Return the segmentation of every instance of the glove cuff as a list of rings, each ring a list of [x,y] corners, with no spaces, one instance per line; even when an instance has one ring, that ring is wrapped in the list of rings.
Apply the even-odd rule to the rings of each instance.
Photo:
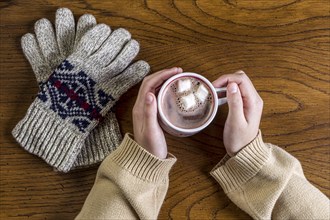
[[[93,130],[92,130],[90,134],[86,139],[80,153],[77,158],[74,164],[75,168],[90,166],[98,163],[102,161],[112,152],[118,147],[122,140],[122,135],[121,135],[119,126],[114,112],[109,112],[105,117],[103,121]]]
[[[64,172],[68,172],[71,168],[82,146],[84,140],[89,133],[82,133],[75,127],[61,118],[54,112],[49,109],[49,111],[37,97],[29,108],[25,116],[16,126],[13,130],[12,134],[19,144],[27,151],[42,158],[44,161],[58,170]]]

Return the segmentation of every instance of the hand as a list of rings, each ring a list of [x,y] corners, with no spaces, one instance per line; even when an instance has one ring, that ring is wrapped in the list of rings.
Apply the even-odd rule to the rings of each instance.
[[[223,139],[224,145],[228,154],[233,156],[257,137],[263,106],[263,102],[247,75],[243,71],[239,71],[233,74],[223,75],[213,82],[214,87],[220,87],[227,86],[227,96],[229,111],[225,124]]]
[[[154,155],[162,159],[167,158],[167,147],[165,138],[162,130],[158,122],[157,115],[157,103],[155,95],[156,89],[163,84],[163,82],[172,76],[183,71],[181,68],[173,67],[174,68],[162,70],[151,75],[150,75],[144,79],[140,88],[138,96],[132,112],[133,118],[133,123],[134,137],[135,141],[149,152]]]

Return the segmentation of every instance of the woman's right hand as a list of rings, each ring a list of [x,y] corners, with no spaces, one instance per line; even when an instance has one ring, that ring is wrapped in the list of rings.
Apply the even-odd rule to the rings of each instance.
[[[263,101],[257,92],[248,76],[243,71],[239,71],[233,74],[223,75],[213,82],[213,85],[217,88],[227,86],[227,96],[229,111],[225,124],[223,136],[223,140],[227,153],[231,156],[233,156],[255,139],[258,134],[263,106]]]
[[[133,120],[134,138],[137,143],[144,148],[149,152],[159,158],[164,159],[167,157],[167,147],[166,142],[163,131],[160,126],[158,122],[157,113],[158,111],[157,106],[156,93],[156,89],[160,86],[169,78],[174,75],[182,72],[182,68],[172,67],[174,68],[162,70],[148,76],[144,79],[140,88],[138,96],[132,112],[133,112]]]

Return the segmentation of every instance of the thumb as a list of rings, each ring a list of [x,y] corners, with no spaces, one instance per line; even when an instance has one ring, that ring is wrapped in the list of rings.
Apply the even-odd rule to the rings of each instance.
[[[227,87],[227,100],[229,108],[229,112],[227,120],[230,122],[235,123],[242,123],[242,121],[246,122],[246,120],[244,114],[243,106],[243,102],[240,91],[237,84],[235,83],[229,83]]]
[[[157,105],[156,98],[154,94],[150,92],[149,91],[146,95],[145,99],[144,112],[144,127],[148,129],[152,129],[156,128],[158,124],[157,113]]]

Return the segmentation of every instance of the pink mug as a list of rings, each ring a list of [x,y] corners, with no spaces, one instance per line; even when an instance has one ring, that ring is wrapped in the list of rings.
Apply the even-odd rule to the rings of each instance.
[[[210,81],[201,75],[195,73],[189,72],[185,72],[173,76],[166,81],[162,86],[157,96],[158,112],[159,123],[162,128],[168,133],[175,136],[181,137],[185,137],[193,135],[199,132],[208,126],[213,120],[216,115],[219,106],[224,104],[228,101],[226,97],[222,98],[218,98],[218,93],[226,92],[226,88],[214,88]],[[195,78],[203,82],[203,84],[207,86],[211,92],[212,97],[214,101],[212,107],[212,111],[210,115],[206,121],[200,126],[191,129],[178,127],[176,126],[167,119],[163,111],[162,106],[162,100],[164,96],[164,92],[171,83],[176,80],[185,77],[190,77]]]

